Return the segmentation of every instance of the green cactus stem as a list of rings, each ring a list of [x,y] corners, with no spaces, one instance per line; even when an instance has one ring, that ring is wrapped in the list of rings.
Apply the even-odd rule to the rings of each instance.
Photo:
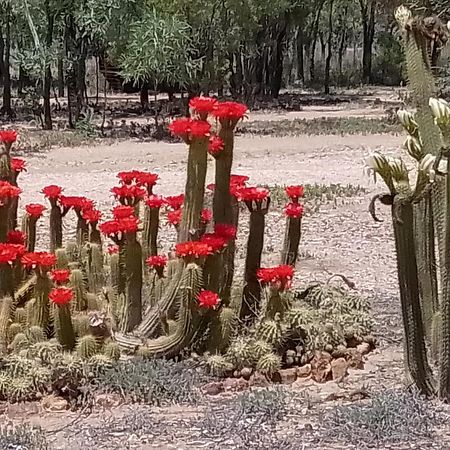
[[[101,289],[104,283],[103,252],[102,254],[101,247],[97,244],[87,243],[83,248],[82,252],[82,256],[83,266],[87,276],[89,291],[93,293],[98,293]]]
[[[12,321],[13,307],[13,303],[12,299],[8,297],[4,297],[3,299],[0,299],[0,354],[5,353],[7,349],[8,341],[8,329]]]
[[[38,217],[32,216],[25,214],[22,219],[22,223],[21,228],[22,232],[26,235],[26,247],[28,252],[34,252],[36,243],[36,228]]]
[[[126,301],[121,326],[122,332],[130,332],[142,322],[142,289],[143,279],[142,256],[142,249],[140,243],[137,241],[135,233],[127,233],[123,251],[124,258],[125,278],[125,295]]]
[[[109,258],[110,274],[111,284],[118,292],[120,274],[119,261],[119,257],[120,259],[119,253],[113,253],[115,254],[110,254]]]
[[[12,143],[4,143],[2,151],[0,153],[0,180],[5,181],[11,181],[11,158],[10,154]]]
[[[302,218],[289,216],[286,222],[286,229],[282,253],[281,260],[281,264],[291,265],[295,267],[296,262],[298,257],[298,252],[301,236],[301,224]]]
[[[50,212],[50,252],[54,253],[57,249],[62,248],[63,244],[63,232],[62,228],[63,222],[63,213],[58,203],[58,199],[49,199],[51,207]]]
[[[27,318],[27,322],[28,326],[39,326],[44,330],[48,330],[49,318],[49,294],[52,288],[52,284],[46,272],[41,271],[37,271],[36,285],[34,285],[34,299],[29,302]]]
[[[147,205],[145,205],[144,214],[144,219],[143,223],[144,227],[142,237],[143,256],[144,260],[149,256],[157,255],[157,241],[159,226],[159,222],[160,208],[151,208]]]
[[[181,303],[175,332],[167,336],[163,336],[146,342],[146,355],[149,357],[160,357],[171,358],[177,356],[183,350],[190,345],[201,323],[202,318],[198,310],[197,302],[196,298],[203,285],[202,268],[196,264],[192,263],[187,265],[183,272],[180,290],[180,297]],[[118,343],[122,346],[122,340],[120,336],[116,336]],[[126,345],[126,338],[124,342]]]
[[[393,222],[397,260],[398,275],[406,345],[405,355],[408,374],[424,395],[430,395],[436,392],[431,371],[427,359],[422,318],[421,305],[419,295],[418,276],[414,232],[413,207],[409,201],[402,199],[400,195],[396,195],[392,206]]]
[[[233,224],[233,219],[232,196],[230,192],[230,182],[233,159],[234,143],[234,132],[235,124],[228,121],[221,122],[219,134],[224,144],[223,150],[216,156],[215,173],[215,183],[213,205],[213,217],[215,223],[220,223]]]
[[[243,295],[243,300],[240,315],[241,319],[245,319],[251,322],[256,318],[256,314],[259,308],[261,297],[261,287],[257,277],[257,271],[260,267],[261,263],[261,256],[263,248],[265,224],[265,217],[268,211],[271,198],[267,198],[265,206],[259,205],[256,207],[248,205],[250,212],[250,224],[249,235],[247,245],[247,251],[245,267],[245,285]]]
[[[91,222],[89,225],[89,242],[92,244],[96,244],[101,247],[102,247],[102,243],[101,234],[98,228],[98,223],[96,222]]]
[[[85,245],[89,238],[89,226],[86,220],[82,217],[82,213],[81,210],[76,210],[77,219],[76,234],[76,238],[77,246],[81,249]]]
[[[189,146],[188,163],[183,214],[177,241],[182,242],[198,239],[200,232],[201,213],[203,208],[207,167],[207,158],[208,138],[193,138]]]
[[[6,264],[2,264],[0,267],[0,296],[10,295],[13,291],[13,274],[10,266]],[[6,242],[7,238],[8,228],[8,220],[10,201],[3,199],[3,204],[0,208],[0,242],[2,243]]]
[[[70,285],[73,290],[74,295],[74,299],[71,303],[72,307],[75,311],[86,311],[87,307],[86,287],[84,278],[83,273],[80,269],[72,269],[70,275]]]
[[[66,304],[67,305],[60,305],[56,306],[56,313],[54,323],[55,330],[58,341],[65,350],[73,350],[76,342],[74,328],[72,323],[70,305]]]

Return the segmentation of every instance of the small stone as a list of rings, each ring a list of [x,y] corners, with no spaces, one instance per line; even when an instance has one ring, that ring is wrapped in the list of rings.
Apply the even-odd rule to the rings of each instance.
[[[356,369],[360,369],[360,370],[364,369],[364,363],[363,358],[360,352],[355,348],[352,348],[347,350],[346,359],[349,363],[349,367]]]
[[[248,388],[249,386],[249,382],[242,378],[228,378],[223,381],[223,386],[225,391],[237,392],[242,391]]]
[[[266,387],[270,385],[270,383],[266,376],[259,372],[255,372],[250,378],[249,382],[249,386],[262,387]]]
[[[363,342],[356,347],[356,349],[361,355],[365,355],[369,353],[371,349],[371,347],[369,343],[365,342]]]
[[[312,373],[312,377],[316,382],[320,383],[324,383],[331,378],[331,362],[332,358],[330,354],[326,352],[317,351],[314,357],[311,362]]]
[[[347,351],[347,347],[341,344],[339,344],[333,352],[332,355],[332,357],[336,359],[338,358],[345,357]]]
[[[291,384],[296,381],[297,377],[297,368],[291,368],[287,369],[283,369],[278,371],[280,375],[280,382],[283,384]]]
[[[295,362],[295,358],[291,357],[286,357],[286,358],[285,362],[286,366],[290,367],[294,365]]]
[[[98,394],[95,398],[95,404],[104,408],[111,408],[116,407],[122,404],[123,402],[122,398],[120,395],[114,394]]]
[[[67,410],[69,406],[68,402],[64,399],[53,395],[51,395],[44,397],[41,401],[41,405],[44,410],[51,412],[59,412]]]
[[[344,359],[346,358],[339,358],[332,361],[331,364],[332,376],[333,380],[341,381],[342,380],[347,376],[348,372],[348,362]]]
[[[244,367],[240,372],[241,377],[245,379],[245,380],[249,380],[253,372],[253,369],[248,367]]]
[[[219,394],[224,391],[224,387],[223,382],[212,382],[202,386],[201,390],[205,395],[209,395],[214,396]]]
[[[310,376],[312,368],[311,369],[311,364],[306,364],[302,366],[297,368],[297,377],[300,378],[305,378]]]

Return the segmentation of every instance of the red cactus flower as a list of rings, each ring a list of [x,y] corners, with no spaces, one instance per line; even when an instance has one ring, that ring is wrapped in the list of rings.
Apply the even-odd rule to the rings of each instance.
[[[138,201],[144,198],[146,193],[145,189],[139,186],[135,185],[123,185],[121,186],[114,187],[110,190],[118,200],[122,203],[126,202],[129,204],[134,204]]]
[[[206,290],[202,290],[198,295],[197,298],[198,302],[201,307],[210,309],[214,309],[219,305],[220,301],[219,295],[218,294],[211,291]]]
[[[266,199],[269,195],[269,191],[267,188],[257,187],[245,187],[238,189],[237,194],[238,199],[242,201],[248,202],[255,201],[261,201]]]
[[[0,264],[7,264],[12,265],[23,252],[23,246],[15,244],[7,243],[0,243]]]
[[[120,231],[124,233],[135,233],[138,231],[139,225],[139,220],[138,218],[134,216],[130,216],[130,217],[123,218],[119,220]]]
[[[102,216],[102,212],[96,209],[87,209],[82,211],[82,218],[88,223],[97,223],[101,220]]]
[[[178,210],[169,211],[167,214],[167,218],[169,223],[172,225],[176,226],[180,224],[182,217],[182,209],[176,209]]]
[[[71,288],[61,287],[57,287],[52,290],[49,294],[49,300],[53,302],[54,304],[58,306],[62,306],[66,305],[73,299],[74,295],[73,291]]]
[[[215,234],[228,240],[234,240],[236,237],[237,233],[237,229],[234,225],[228,224],[223,224],[217,223],[219,224],[215,224],[214,230]]]
[[[63,196],[61,195],[59,199],[61,204],[64,208],[69,209],[73,208],[75,211],[79,212],[83,210],[93,209],[93,201],[88,199],[83,196]]]
[[[287,217],[299,218],[302,217],[304,209],[302,205],[298,203],[290,203],[284,208],[284,212]]]
[[[199,120],[193,120],[190,127],[190,134],[194,137],[200,138],[209,137],[210,135],[211,126],[208,122]]]
[[[289,186],[285,187],[285,191],[289,198],[295,203],[297,203],[299,198],[300,198],[304,196],[304,187],[300,185],[297,185],[293,186]]]
[[[54,254],[46,252],[30,252],[24,254],[21,259],[22,265],[29,269],[40,268],[45,269],[49,269],[56,264],[56,257]]]
[[[274,286],[280,290],[284,290],[290,288],[294,274],[294,268],[289,265],[281,265],[276,267],[270,268],[262,268],[257,271],[257,276],[259,281],[263,284],[268,284]]]
[[[150,256],[146,259],[146,263],[149,268],[163,268],[167,265],[168,259],[166,256],[160,255],[156,255],[154,256]]]
[[[209,209],[206,209],[206,208],[202,210],[201,215],[201,222],[205,225],[206,225],[210,222],[211,222],[213,216],[213,212]]]
[[[241,185],[245,185],[245,184],[249,179],[249,177],[245,175],[241,175],[233,174],[230,177],[230,183],[232,184]]]
[[[176,253],[177,257],[184,258],[191,257],[197,258],[207,257],[210,253],[210,248],[206,243],[198,241],[190,241],[188,242],[178,243],[176,246]]]
[[[149,208],[156,209],[160,208],[164,205],[165,201],[165,200],[162,196],[152,195],[147,198],[146,203]]]
[[[26,171],[26,161],[20,158],[11,158],[10,162],[11,168],[13,171],[17,172],[21,172]]]
[[[177,196],[169,196],[165,198],[165,202],[168,207],[174,210],[180,209],[182,206],[184,202],[184,194],[181,194]]]
[[[210,133],[211,126],[208,122],[201,120],[194,120],[187,118],[181,119],[176,119],[169,125],[169,129],[173,135],[183,138],[185,141],[189,141],[190,137],[202,138],[209,137]]]
[[[200,241],[208,245],[211,254],[220,252],[221,251],[226,247],[228,241],[226,238],[215,233],[206,233],[201,237]]]
[[[216,156],[222,152],[224,148],[224,142],[219,136],[215,135],[210,138],[208,147],[208,151],[212,156]]]
[[[117,176],[123,184],[130,184],[136,181],[137,177],[140,172],[136,170],[133,170],[129,171],[125,171],[119,172]]]
[[[136,182],[140,185],[148,187],[152,187],[152,186],[156,185],[159,179],[159,175],[153,173],[147,172],[139,172],[136,178]]]
[[[243,104],[235,102],[224,102],[218,104],[214,110],[213,115],[217,118],[222,121],[226,120],[233,121],[237,121],[245,117],[248,110],[247,106]]]
[[[182,137],[183,139],[187,138],[188,135],[190,131],[190,127],[192,122],[192,119],[188,118],[182,118],[178,119],[175,119],[168,127],[171,133],[175,136]]]
[[[121,231],[119,221],[117,220],[110,220],[100,224],[99,228],[101,232],[102,233],[107,236],[114,236],[118,235]]]
[[[107,247],[107,251],[109,255],[119,254],[119,247],[116,245],[110,245]]]
[[[17,187],[6,181],[0,181],[0,199],[8,199],[15,198],[19,197],[19,196],[22,191],[21,189]]]
[[[40,204],[29,204],[25,206],[26,213],[31,217],[37,218],[41,217],[46,208],[45,207],[44,205]]]
[[[196,97],[191,99],[188,106],[202,116],[208,115],[208,114],[212,113],[215,108],[218,104],[217,100],[213,98],[200,96],[201,97]]]
[[[134,208],[130,206],[120,205],[115,207],[114,207],[112,211],[114,219],[118,219],[116,220],[127,218],[134,215]]]
[[[69,270],[61,269],[56,269],[51,272],[51,279],[52,279],[54,283],[59,284],[67,283],[69,281],[70,277],[70,272]]]
[[[8,232],[7,237],[7,243],[11,244],[15,244],[24,245],[25,243],[26,238],[26,234],[19,230],[12,230]]]
[[[15,142],[17,139],[17,132],[14,130],[1,130],[0,133],[0,142],[7,144],[11,144]]]
[[[53,199],[59,199],[59,196],[60,198],[62,192],[62,188],[60,186],[54,185],[50,185],[45,187],[42,189],[42,192],[46,198]]]

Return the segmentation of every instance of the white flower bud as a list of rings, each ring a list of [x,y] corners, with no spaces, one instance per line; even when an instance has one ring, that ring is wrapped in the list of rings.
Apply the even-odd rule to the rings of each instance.
[[[404,109],[401,109],[397,111],[397,116],[400,122],[409,134],[414,134],[417,130],[418,126],[414,118],[413,114]]]
[[[434,165],[436,160],[436,157],[430,154],[426,154],[422,159],[420,162],[418,169],[422,172],[428,175],[430,182],[434,182],[436,174],[434,169]]]
[[[423,154],[422,147],[419,141],[419,140],[412,136],[408,136],[406,142],[405,141],[405,146],[410,156],[417,160],[421,160]]]
[[[429,105],[436,122],[439,126],[443,125],[446,126],[450,124],[450,105],[446,101],[442,99],[430,98],[429,101]]]
[[[412,18],[412,14],[410,10],[410,9],[403,5],[402,5],[395,10],[395,18],[399,24],[403,27],[407,24],[408,21]]]

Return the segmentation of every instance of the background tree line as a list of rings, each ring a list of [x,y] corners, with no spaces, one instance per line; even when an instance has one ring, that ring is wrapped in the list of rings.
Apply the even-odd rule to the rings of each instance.
[[[105,74],[109,87],[123,88],[124,83],[140,90],[143,108],[148,104],[148,92],[167,91],[170,98],[175,92],[185,91],[192,94],[216,92],[220,95],[227,93],[250,104],[260,96],[278,97],[282,87],[296,85],[311,86],[329,93],[332,85],[348,86],[363,83],[375,83],[397,85],[402,81],[402,52],[393,17],[393,10],[401,2],[384,0],[0,0],[0,79],[3,91],[1,113],[8,119],[14,118],[13,91],[20,97],[31,91],[36,97],[36,106],[43,109],[43,128],[51,130],[53,101],[59,106],[59,99],[67,99],[69,125],[75,125],[87,103],[87,61],[96,61],[96,96],[101,89],[98,73]],[[410,5],[426,14],[439,13],[445,21],[450,9],[446,0],[419,0]]]

